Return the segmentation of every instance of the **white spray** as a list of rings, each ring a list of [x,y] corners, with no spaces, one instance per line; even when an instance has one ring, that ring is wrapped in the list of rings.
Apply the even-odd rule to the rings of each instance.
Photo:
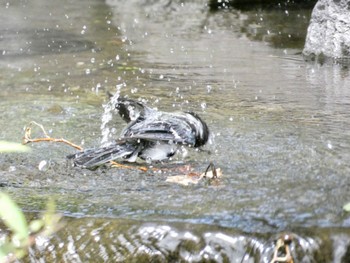
[[[116,91],[115,93],[106,104],[103,105],[104,111],[101,118],[102,123],[101,124],[101,130],[102,136],[101,143],[102,147],[110,145],[112,142],[111,138],[115,137],[114,136],[115,129],[111,127],[110,122],[112,120],[113,116],[113,111],[115,110],[115,106],[118,99],[120,95],[120,91],[121,89],[125,84],[118,84],[120,85],[116,85]]]

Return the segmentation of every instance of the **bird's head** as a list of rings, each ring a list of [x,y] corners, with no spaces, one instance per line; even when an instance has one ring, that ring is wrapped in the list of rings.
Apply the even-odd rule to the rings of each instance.
[[[194,143],[193,147],[200,147],[204,145],[208,142],[210,131],[209,133],[209,129],[207,125],[199,116],[199,115],[193,112],[186,112],[191,116],[189,122],[189,123],[193,130],[195,134],[195,145]]]

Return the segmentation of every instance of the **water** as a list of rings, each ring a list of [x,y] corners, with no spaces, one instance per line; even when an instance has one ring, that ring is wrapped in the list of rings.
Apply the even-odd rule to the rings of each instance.
[[[210,12],[203,1],[180,2],[174,1],[108,1],[104,3],[92,0],[81,3],[66,0],[58,5],[37,0],[31,2],[19,1],[1,5],[8,11],[0,18],[1,86],[0,140],[21,141],[24,126],[33,120],[43,124],[51,136],[70,140],[86,148],[100,145],[110,140],[109,134],[118,134],[124,126],[123,120],[112,114],[111,120],[102,118],[109,114],[107,91],[147,101],[150,106],[165,110],[188,110],[197,112],[208,124],[212,133],[211,142],[202,153],[190,150],[185,158],[180,154],[173,162],[159,165],[172,170],[160,172],[104,168],[92,171],[71,167],[64,157],[75,150],[63,144],[33,144],[31,154],[0,154],[1,184],[28,213],[43,210],[48,196],[56,196],[59,211],[65,214],[70,223],[61,235],[64,244],[76,244],[79,236],[92,231],[104,223],[113,225],[95,244],[106,244],[120,234],[141,249],[143,243],[147,248],[148,237],[140,242],[136,236],[150,223],[154,232],[165,231],[166,241],[155,234],[156,249],[140,254],[151,256],[161,251],[165,258],[174,254],[180,258],[192,255],[195,262],[208,253],[213,260],[225,261],[215,247],[230,259],[242,259],[247,252],[251,257],[244,262],[267,262],[272,253],[273,239],[285,230],[296,234],[295,250],[300,260],[304,252],[311,261],[328,262],[342,257],[347,249],[349,217],[341,208],[349,201],[349,132],[350,122],[348,110],[350,73],[346,66],[305,63],[300,55],[310,10],[263,10]],[[217,186],[203,183],[188,187],[165,183],[167,176],[178,174],[182,165],[189,165],[201,173],[211,161],[223,170],[224,177]],[[176,254],[179,239],[195,246]],[[93,248],[86,245],[91,257],[99,257]],[[122,255],[129,257],[136,251],[127,248]],[[119,259],[113,249],[106,254],[113,259]],[[106,133],[101,133],[101,127],[109,127]],[[76,225],[86,230],[79,234]],[[310,244],[313,249],[299,245]]]

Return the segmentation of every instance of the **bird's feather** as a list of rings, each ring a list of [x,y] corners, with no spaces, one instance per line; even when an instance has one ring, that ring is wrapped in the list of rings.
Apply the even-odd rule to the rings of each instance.
[[[148,160],[161,160],[166,159],[175,154],[178,144],[181,144],[194,147],[199,147],[205,144],[208,140],[209,134],[209,130],[206,124],[199,116],[194,113],[186,112],[175,112],[171,113],[158,111],[147,106],[144,103],[124,98],[118,98],[115,107],[118,110],[119,114],[128,124],[121,133],[119,140],[112,145],[106,147],[95,149],[90,149],[70,156],[74,161],[75,165],[82,166],[88,168],[100,165],[119,158],[123,158],[131,162],[135,162],[137,157]]]
[[[74,159],[74,165],[81,166],[87,168],[95,167],[113,160],[120,158],[126,158],[131,157],[138,147],[132,144],[122,141],[124,142],[118,142],[109,146],[101,148],[91,149],[86,150],[67,157],[73,159]]]

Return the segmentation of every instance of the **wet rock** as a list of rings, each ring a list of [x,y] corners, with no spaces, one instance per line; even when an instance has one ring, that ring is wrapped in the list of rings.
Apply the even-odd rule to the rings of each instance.
[[[350,2],[347,0],[319,0],[313,10],[304,48],[303,53],[306,58],[315,59],[333,58],[337,60],[348,59],[350,58],[350,18],[349,14],[350,8]]]
[[[49,239],[43,238],[37,239],[35,244],[29,251],[29,255],[23,262],[151,262],[288,262],[285,260],[271,261],[276,247],[276,239],[284,238],[287,233],[243,233],[239,230],[208,225],[184,223],[167,224],[163,222],[147,222],[108,218],[80,218],[64,217],[65,226]],[[349,228],[319,228],[297,229],[300,234],[288,233],[292,239],[287,243],[293,262],[349,262]],[[8,232],[2,230],[0,237],[4,239]],[[36,218],[36,214],[28,215],[29,220]],[[279,254],[279,260],[284,256]],[[0,223],[0,228],[4,228]]]
[[[209,2],[209,6],[212,11],[223,9],[231,8],[232,7],[234,8],[247,10],[254,9],[257,7],[262,8],[268,8],[283,7],[290,8],[304,6],[308,6],[312,5],[313,6],[315,2],[318,2],[315,0],[296,0],[292,1],[288,0],[280,1],[282,0],[210,0]]]

